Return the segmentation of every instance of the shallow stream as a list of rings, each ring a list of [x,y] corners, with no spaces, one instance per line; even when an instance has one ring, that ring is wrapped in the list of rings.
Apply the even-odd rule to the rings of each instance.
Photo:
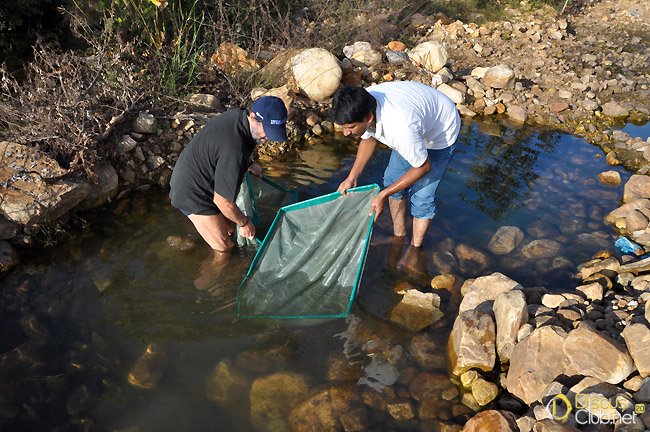
[[[422,254],[413,254],[406,245],[392,239],[389,211],[384,211],[376,225],[352,320],[340,319],[312,326],[236,319],[232,302],[255,251],[249,248],[236,250],[224,271],[210,272],[208,247],[197,239],[195,248],[185,251],[172,250],[165,241],[169,235],[195,235],[191,223],[169,204],[166,191],[150,190],[129,195],[87,218],[88,226],[68,241],[41,252],[0,281],[0,320],[3,329],[0,338],[0,430],[252,431],[247,393],[219,405],[206,397],[206,383],[216,365],[226,358],[250,379],[280,371],[290,371],[308,375],[321,384],[326,383],[331,366],[337,359],[363,367],[371,361],[360,346],[372,339],[388,344],[386,348],[405,347],[395,369],[419,368],[407,352],[412,335],[388,323],[387,315],[398,298],[391,287],[404,280],[426,291],[432,276],[449,272],[466,279],[499,271],[527,286],[546,286],[550,291],[574,287],[576,266],[603,249],[613,250],[614,231],[603,223],[604,216],[619,205],[629,172],[608,166],[601,151],[582,140],[562,133],[528,128],[512,129],[496,123],[465,122],[457,151],[439,188],[438,213],[426,238]],[[268,176],[306,199],[334,191],[352,165],[355,146],[347,141],[320,142],[283,161],[263,161]],[[557,257],[525,258],[520,248],[503,257],[491,254],[487,247],[494,232],[503,225],[517,226],[526,233],[522,246],[537,238],[556,239],[562,246]],[[380,183],[389,152],[382,148],[371,162],[359,184]],[[370,430],[417,430],[417,423],[401,424],[369,409]],[[444,362],[444,347],[453,315],[426,332],[433,336]],[[439,401],[439,418],[454,419],[460,400]],[[612,169],[622,174],[621,186],[601,185],[596,175]],[[462,243],[475,252],[474,259],[461,262],[448,259]],[[128,377],[134,370],[139,379],[148,389],[132,385]],[[459,300],[456,292],[442,299],[447,303]],[[436,371],[445,374],[444,363]]]

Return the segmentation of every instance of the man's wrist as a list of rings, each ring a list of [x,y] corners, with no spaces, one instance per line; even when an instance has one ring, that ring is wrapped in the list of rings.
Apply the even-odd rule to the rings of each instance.
[[[243,222],[244,223],[242,223],[238,225],[242,228],[248,224],[248,223],[252,221],[247,217],[246,216]]]

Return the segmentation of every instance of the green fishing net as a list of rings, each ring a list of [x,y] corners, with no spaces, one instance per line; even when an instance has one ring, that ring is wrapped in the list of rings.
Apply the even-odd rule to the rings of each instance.
[[[295,194],[264,176],[255,176],[247,172],[236,200],[236,204],[245,215],[251,219],[256,228],[257,233],[259,237],[267,232],[279,208],[295,202],[296,200]],[[255,239],[246,239],[239,234],[239,227],[237,227],[236,239],[239,246],[252,245],[259,245],[259,240]]]
[[[238,291],[237,302],[237,312],[240,317],[289,318],[340,318],[348,315],[359,285],[372,230],[374,217],[369,214],[371,202],[379,191],[378,185],[369,185],[348,190],[345,196],[337,192],[280,208]]]

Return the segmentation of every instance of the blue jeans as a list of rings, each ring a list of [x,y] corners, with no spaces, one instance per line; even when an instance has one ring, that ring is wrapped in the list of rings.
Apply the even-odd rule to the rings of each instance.
[[[410,212],[413,217],[420,219],[433,219],[436,212],[435,200],[436,190],[444,174],[455,149],[455,144],[447,148],[439,150],[428,150],[428,157],[431,167],[428,173],[408,188],[392,195],[388,198],[398,200],[402,199],[408,194],[410,205]],[[397,151],[393,150],[387,167],[384,173],[383,183],[386,188],[394,183],[412,167]]]

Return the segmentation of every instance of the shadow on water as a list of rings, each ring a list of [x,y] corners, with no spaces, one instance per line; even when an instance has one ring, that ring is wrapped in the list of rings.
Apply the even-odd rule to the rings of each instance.
[[[572,278],[576,266],[602,249],[612,249],[614,235],[602,218],[619,204],[623,186],[600,185],[596,174],[613,168],[626,180],[630,175],[619,168],[608,167],[600,151],[581,140],[561,133],[529,128],[514,129],[491,123],[465,122],[457,151],[439,189],[437,214],[420,251],[411,249],[408,239],[394,239],[388,210],[383,212],[375,226],[353,318],[300,327],[285,322],[236,319],[233,298],[256,251],[241,247],[226,261],[216,260],[196,235],[190,222],[168,204],[166,192],[152,190],[118,202],[90,217],[93,224],[68,242],[40,253],[18,270],[2,278],[0,356],[0,429],[16,431],[47,430],[218,431],[250,431],[260,420],[251,411],[250,385],[253,379],[282,371],[302,374],[319,383],[357,380],[372,358],[373,371],[384,370],[386,375],[372,378],[389,386],[392,371],[431,369],[444,374],[444,347],[452,316],[426,331],[438,348],[435,366],[426,366],[408,352],[412,336],[389,323],[388,314],[401,297],[393,288],[402,282],[426,291],[432,276],[451,273],[462,279],[500,271],[526,286],[545,286],[551,290],[576,286]],[[272,178],[305,199],[333,192],[352,166],[355,146],[348,141],[316,142],[288,160],[263,162]],[[491,252],[488,244],[499,226],[518,226],[524,237],[516,249],[502,255]],[[369,430],[415,430],[417,423],[402,424],[368,407]],[[390,152],[380,148],[358,184],[380,183]],[[436,410],[449,419],[463,421],[458,396],[450,401],[436,401]],[[171,249],[166,237],[175,234],[186,247]],[[394,390],[408,393],[408,385],[395,383]],[[442,302],[459,301],[455,291]]]

